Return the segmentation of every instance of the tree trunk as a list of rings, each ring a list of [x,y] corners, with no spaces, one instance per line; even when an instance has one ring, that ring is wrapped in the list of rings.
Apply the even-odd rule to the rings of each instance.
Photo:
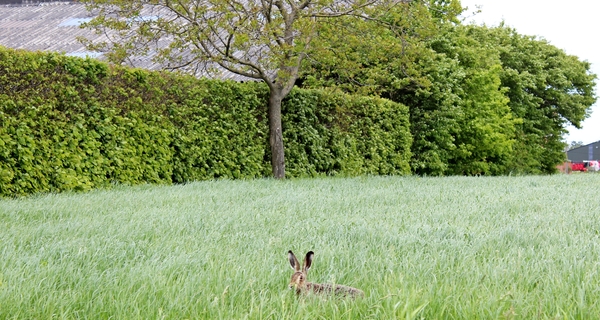
[[[284,148],[282,130],[281,106],[284,95],[282,89],[276,86],[271,87],[268,106],[270,144],[271,150],[271,160],[273,176],[277,179],[285,179],[285,167]]]

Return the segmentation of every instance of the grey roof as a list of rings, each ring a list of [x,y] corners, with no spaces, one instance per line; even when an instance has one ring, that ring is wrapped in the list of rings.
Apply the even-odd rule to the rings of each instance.
[[[91,20],[93,17],[83,4],[70,2],[48,2],[46,3],[13,5],[0,5],[0,45],[11,48],[35,51],[48,51],[61,52],[72,56],[83,57],[102,58],[103,54],[99,52],[89,52],[76,38],[83,37],[96,41],[104,41],[104,36],[95,34],[92,30],[79,28],[81,23]],[[254,80],[246,78],[223,69],[219,69],[215,72],[209,73],[205,70],[198,70],[195,76],[227,79],[238,81]],[[163,66],[152,61],[151,57],[133,57],[127,64],[132,66],[152,70],[161,70]]]

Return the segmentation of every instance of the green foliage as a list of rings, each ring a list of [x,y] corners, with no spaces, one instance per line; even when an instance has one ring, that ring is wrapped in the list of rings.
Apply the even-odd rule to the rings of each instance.
[[[570,55],[543,40],[518,34],[514,29],[503,27],[491,28],[468,26],[463,30],[481,46],[490,47],[497,51],[503,67],[500,76],[503,87],[507,88],[506,95],[510,100],[509,105],[514,117],[523,121],[515,127],[516,133],[515,153],[509,169],[514,172],[531,173],[555,173],[556,164],[564,161],[564,144],[561,140],[569,123],[579,128],[582,121],[589,116],[590,107],[597,100],[594,91],[596,75],[590,72],[590,64]]]
[[[314,87],[323,86],[335,86],[349,92],[379,95],[408,105],[413,139],[411,166],[414,173],[432,175],[455,174],[500,174],[505,172],[505,165],[512,151],[515,119],[511,116],[500,80],[500,61],[493,49],[480,47],[463,34],[447,32],[452,29],[449,24],[460,10],[460,3],[453,1],[406,2],[387,14],[387,25],[368,21],[340,20],[323,28],[325,40],[313,66],[313,74],[306,77],[304,85]],[[361,29],[348,36],[344,29]],[[375,45],[379,50],[372,50]]]
[[[303,85],[309,87],[334,86],[348,92],[364,94],[376,94],[392,98],[391,96],[395,91],[427,82],[415,61],[424,55],[431,54],[427,50],[425,40],[437,34],[439,29],[438,18],[434,17],[434,12],[441,13],[440,11],[431,9],[422,0],[397,4],[378,21],[341,18],[319,26],[320,42],[314,45],[303,76]],[[432,4],[433,8],[439,5],[440,10],[446,5]]]
[[[564,160],[562,137],[568,123],[577,127],[588,116],[590,107],[596,100],[594,89],[596,76],[590,72],[589,63],[583,62],[542,40],[520,35],[513,30],[505,27],[491,28],[451,24],[455,3],[451,1],[432,1],[428,2],[412,2],[389,14],[390,24],[398,28],[373,23],[341,20],[322,29],[324,42],[311,63],[313,73],[305,76],[303,85],[307,87],[333,86],[348,92],[377,95],[409,106],[411,132],[413,137],[411,167],[414,173],[426,175],[464,174],[553,173],[556,165]],[[361,31],[346,37],[345,29],[357,29]]]
[[[556,164],[564,160],[564,145],[561,140],[568,122],[576,126],[586,117],[590,107],[595,101],[593,89],[595,77],[589,70],[589,64],[581,61],[544,41],[520,35],[511,29],[502,27],[490,28],[475,26],[457,26],[448,29],[429,44],[438,56],[433,60],[422,59],[426,74],[431,75],[431,86],[416,90],[416,95],[407,95],[397,100],[410,106],[414,137],[420,135],[419,129],[432,130],[443,133],[447,139],[426,137],[425,141],[416,139],[413,148],[415,158],[413,170],[418,173],[457,174],[554,173]],[[433,104],[432,111],[445,121],[430,121],[419,109]],[[447,170],[429,158],[434,153],[433,159],[449,160]],[[423,149],[429,152],[422,162],[419,156]],[[427,95],[419,91],[433,91],[434,95]],[[422,126],[420,122],[437,124]]]
[[[353,96],[316,90],[294,90],[284,102],[284,136],[286,140],[289,171],[293,176],[312,176],[319,173],[351,175],[370,174],[381,175],[404,174],[410,172],[409,166],[411,138],[408,121],[408,109],[404,106],[382,99]]]
[[[243,85],[231,82],[200,80],[189,77],[171,77],[172,83],[169,87],[178,98],[167,107],[170,120],[177,128],[172,144],[175,160],[173,164],[174,183],[217,178],[246,178],[266,176],[268,172],[268,162],[263,162],[267,146],[266,134],[267,130],[266,122],[260,119],[265,101],[266,87],[252,83]]]
[[[409,106],[410,114],[411,132],[413,136],[411,167],[413,172],[422,175],[443,175],[447,173],[452,153],[456,148],[455,141],[456,134],[460,131],[459,120],[462,111],[460,107],[461,99],[461,87],[465,74],[456,61],[441,55],[430,57],[424,56],[421,65],[431,84],[432,85],[417,87],[415,91],[409,90],[403,90],[394,94],[397,98]]]
[[[387,95],[409,106],[410,112],[411,130],[414,140],[412,147],[413,157],[411,161],[412,171],[418,174],[436,175],[455,174],[469,175],[482,174],[503,174],[511,157],[514,140],[514,127],[520,120],[512,116],[500,79],[502,69],[498,55],[492,48],[479,45],[466,35],[447,27],[445,32],[427,41],[430,51],[418,58],[415,63],[422,75],[421,85],[412,87],[408,86],[388,89]]]
[[[520,123],[520,119],[514,117],[508,105],[509,101],[505,94],[507,89],[502,88],[500,77],[502,69],[498,54],[492,47],[482,46],[457,28],[451,28],[447,34],[443,34],[430,42],[431,47],[445,64],[433,64],[433,69],[441,69],[444,73],[431,81],[431,86],[422,90],[427,91],[439,86],[438,92],[442,92],[439,103],[433,102],[434,105],[452,106],[447,108],[453,111],[448,114],[454,121],[455,128],[447,128],[450,143],[445,144],[448,163],[446,174],[492,174],[496,175],[506,173],[508,161],[512,158],[515,126]],[[416,111],[420,108],[418,100],[411,104]],[[445,67],[452,70],[452,72],[445,71]],[[450,88],[446,89],[451,82]]]
[[[174,183],[221,178],[250,178],[267,176],[269,171],[267,125],[264,118],[268,89],[264,84],[199,80],[193,77],[108,66],[101,62],[89,59],[80,59],[52,53],[31,53],[0,48],[0,160],[0,197],[67,190],[87,190],[112,184]],[[287,154],[291,176],[311,176],[321,174],[407,174],[410,140],[406,107],[383,99],[357,97],[320,91],[297,90],[284,104],[286,113],[284,139],[294,146]]]
[[[463,117],[459,123],[461,129],[456,138],[458,148],[450,166],[450,174],[466,174],[470,175],[479,174],[501,174],[505,172],[506,161],[511,157],[514,140],[514,126],[517,122],[513,118],[507,105],[508,101],[500,87],[501,83],[499,78],[500,66],[496,65],[487,70],[474,71],[464,83],[465,91],[463,110]]]
[[[219,76],[224,71],[248,78],[262,81],[269,87],[268,116],[270,152],[273,177],[280,179],[285,177],[285,159],[282,117],[282,101],[294,87],[304,61],[321,35],[320,28],[342,18],[349,21],[360,20],[385,20],[389,12],[399,5],[395,2],[376,0],[369,1],[357,0],[333,1],[289,1],[285,4],[277,1],[250,1],[234,2],[227,0],[197,1],[184,0],[158,1],[134,0],[81,0],[86,3],[87,10],[95,12],[95,17],[83,26],[94,30],[98,33],[107,33],[111,35],[107,41],[101,41],[79,38],[88,49],[106,52],[109,60],[121,64],[129,57],[146,56],[164,68],[175,69],[197,75],[200,69]],[[432,6],[446,7],[446,1],[432,0]],[[152,19],[143,18],[149,14],[153,15]]]

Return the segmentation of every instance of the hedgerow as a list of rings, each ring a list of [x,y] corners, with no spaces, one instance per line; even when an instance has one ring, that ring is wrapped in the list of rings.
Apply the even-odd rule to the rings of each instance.
[[[0,47],[0,196],[9,196],[69,190],[87,190],[112,184],[173,183],[222,178],[252,178],[269,176],[270,171],[266,101],[268,89],[264,84],[200,79],[168,72],[156,72],[109,65],[98,60],[69,57],[57,53],[27,52]],[[290,177],[322,175],[405,174],[410,172],[409,164],[411,140],[407,107],[383,99],[354,96],[320,90],[297,90],[290,94],[283,104],[287,172]]]

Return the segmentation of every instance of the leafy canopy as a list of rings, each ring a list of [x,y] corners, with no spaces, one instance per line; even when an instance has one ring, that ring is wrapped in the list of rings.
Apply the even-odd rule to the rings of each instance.
[[[169,0],[165,1],[149,0],[86,0],[89,9],[97,13],[97,17],[85,25],[107,33],[107,40],[98,43],[86,42],[92,48],[108,51],[112,61],[121,62],[136,56],[151,55],[156,62],[162,63],[169,69],[180,69],[194,73],[204,72],[218,74],[224,70],[253,79],[263,80],[269,83],[278,82],[293,85],[301,62],[305,57],[317,33],[318,27],[342,16],[354,16],[374,18],[402,1],[372,0],[304,0],[300,1],[264,0],[235,1],[229,0]]]

